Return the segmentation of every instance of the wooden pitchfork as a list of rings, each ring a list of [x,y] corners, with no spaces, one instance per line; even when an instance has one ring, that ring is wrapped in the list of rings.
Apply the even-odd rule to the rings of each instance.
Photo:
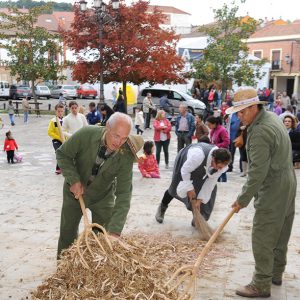
[[[191,299],[195,296],[196,290],[196,284],[197,274],[204,258],[208,251],[228,222],[236,211],[236,208],[233,208],[224,220],[211,237],[201,252],[196,261],[194,265],[186,265],[176,270],[170,279],[165,286],[168,287],[169,285],[169,293],[176,289],[181,285],[187,280],[188,280],[185,285],[181,294],[177,300],[186,300]],[[192,290],[190,294],[191,288]],[[175,283],[172,282],[175,281]]]
[[[90,269],[90,267],[84,258],[82,248],[85,248],[85,246],[93,258],[95,255],[91,248],[89,240],[89,236],[91,236],[96,242],[99,246],[104,255],[106,252],[104,248],[97,237],[96,233],[92,230],[97,227],[103,234],[104,239],[111,251],[113,248],[108,236],[108,235],[104,227],[96,223],[89,223],[89,222],[84,201],[82,196],[80,196],[79,199],[80,206],[83,214],[84,224],[84,230],[79,236],[76,243],[77,250],[83,265],[85,268]]]

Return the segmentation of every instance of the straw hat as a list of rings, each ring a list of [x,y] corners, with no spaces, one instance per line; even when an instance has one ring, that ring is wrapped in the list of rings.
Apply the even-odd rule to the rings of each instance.
[[[234,95],[233,106],[229,108],[226,110],[226,114],[232,114],[236,112],[240,111],[250,106],[260,104],[267,104],[267,102],[265,101],[260,101],[257,95],[257,91],[254,88],[250,87],[242,87],[238,89]]]
[[[137,154],[142,148],[144,144],[144,141],[142,137],[138,135],[129,135],[128,140],[127,138],[127,143],[129,147],[135,158],[135,162],[138,162],[139,160],[139,156],[138,158]]]

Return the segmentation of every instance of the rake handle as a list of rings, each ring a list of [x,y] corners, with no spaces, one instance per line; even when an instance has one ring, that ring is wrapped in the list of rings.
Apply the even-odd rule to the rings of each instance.
[[[84,220],[84,225],[86,229],[90,224],[89,223],[89,222],[87,214],[85,205],[84,200],[82,196],[79,196],[79,201],[83,216]]]
[[[222,223],[221,223],[217,229],[208,241],[198,257],[194,265],[194,270],[197,270],[200,266],[205,256],[209,250],[211,246],[215,241],[228,222],[237,210],[236,208],[233,208],[229,213]]]

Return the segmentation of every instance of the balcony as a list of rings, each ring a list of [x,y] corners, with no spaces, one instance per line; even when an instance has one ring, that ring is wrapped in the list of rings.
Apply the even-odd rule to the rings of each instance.
[[[281,71],[282,69],[282,61],[280,60],[272,60],[271,63],[271,71]]]

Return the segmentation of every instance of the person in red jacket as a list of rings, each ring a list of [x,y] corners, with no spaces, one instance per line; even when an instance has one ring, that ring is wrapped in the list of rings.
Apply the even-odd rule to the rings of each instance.
[[[8,163],[14,163],[13,158],[14,160],[14,151],[17,150],[18,150],[18,146],[12,135],[11,131],[7,131],[9,132],[6,132],[6,138],[4,143],[4,147],[3,151],[6,151],[7,155],[7,159]]]
[[[153,153],[154,151],[154,143],[151,141],[146,141],[144,144],[143,151],[144,149],[144,155],[140,158],[139,162],[138,167],[143,177],[150,178],[160,178],[160,174],[157,162]]]
[[[222,121],[220,117],[217,117],[211,116],[206,119],[206,123],[210,130],[210,137],[211,143],[215,145],[220,148],[222,148],[229,149],[230,141],[230,139],[227,131],[225,127],[221,125]],[[220,177],[218,181],[223,182],[227,182],[227,176],[225,171]]]

